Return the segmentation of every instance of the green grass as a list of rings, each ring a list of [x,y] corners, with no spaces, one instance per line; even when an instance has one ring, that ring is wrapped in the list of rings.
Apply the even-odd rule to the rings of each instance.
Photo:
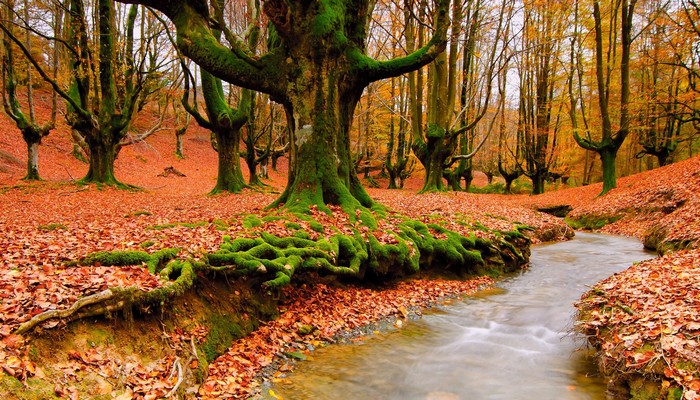
[[[66,230],[67,226],[63,224],[59,223],[48,223],[50,224],[43,225],[39,225],[37,229],[43,231],[45,231]]]

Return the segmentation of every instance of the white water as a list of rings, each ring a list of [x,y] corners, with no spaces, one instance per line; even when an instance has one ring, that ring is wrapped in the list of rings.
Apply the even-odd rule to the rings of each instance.
[[[637,240],[598,234],[579,233],[572,241],[533,247],[530,269],[499,282],[498,288],[475,297],[453,303],[416,321],[409,322],[404,329],[374,337],[355,345],[331,346],[314,352],[312,361],[299,363],[295,372],[273,388],[275,393],[285,399],[538,399],[605,399],[605,385],[581,351],[583,339],[571,333],[575,313],[572,305],[590,285],[641,260],[652,257]]]

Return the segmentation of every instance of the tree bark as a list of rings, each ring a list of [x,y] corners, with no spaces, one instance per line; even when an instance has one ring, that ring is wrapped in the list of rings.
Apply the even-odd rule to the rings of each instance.
[[[218,147],[218,160],[217,181],[215,186],[210,193],[214,194],[222,192],[226,192],[237,193],[247,186],[241,170],[240,161],[240,152],[239,148],[240,144],[240,127],[231,127],[228,129],[215,129]]]
[[[105,134],[95,131],[85,136],[86,142],[90,150],[89,167],[87,174],[81,181],[85,182],[100,183],[110,185],[118,185],[119,183],[115,177],[114,172],[114,164],[116,157],[116,143],[114,143],[112,135],[108,133]]]

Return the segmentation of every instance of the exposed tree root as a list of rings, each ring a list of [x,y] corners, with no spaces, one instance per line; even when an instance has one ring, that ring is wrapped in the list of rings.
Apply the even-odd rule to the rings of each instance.
[[[173,260],[161,272],[162,277],[171,278],[177,274],[176,280],[167,283],[163,286],[148,292],[144,292],[134,287],[126,288],[112,288],[78,299],[70,308],[63,310],[50,310],[39,314],[20,325],[14,333],[19,334],[25,333],[42,323],[54,319],[69,321],[100,315],[104,315],[135,306],[146,306],[150,304],[163,304],[166,300],[182,294],[193,285],[196,272],[192,263]]]
[[[529,240],[517,229],[510,232],[489,232],[490,240],[473,235],[465,236],[436,224],[428,224],[394,215],[392,224],[379,228],[374,216],[367,210],[357,213],[357,219],[348,217],[345,225],[323,227],[325,221],[288,214],[275,216],[276,220],[298,228],[278,236],[269,233],[259,224],[252,224],[246,237],[231,238],[225,235],[219,251],[202,255],[202,261],[176,259],[180,249],[163,249],[151,254],[141,251],[97,252],[88,255],[72,264],[113,266],[142,265],[152,273],[158,273],[166,283],[161,287],[145,292],[135,287],[109,289],[79,299],[68,309],[46,311],[23,323],[14,333],[24,333],[49,320],[59,319],[68,321],[91,316],[107,314],[121,310],[129,314],[134,306],[145,307],[153,304],[162,305],[171,298],[181,295],[193,285],[199,270],[234,276],[249,276],[263,280],[262,287],[274,290],[290,283],[294,274],[304,271],[315,271],[331,275],[361,279],[385,280],[413,274],[421,270],[437,270],[462,276],[487,275],[495,276],[522,266],[529,261]],[[296,218],[307,227],[303,230],[300,223],[291,222]]]

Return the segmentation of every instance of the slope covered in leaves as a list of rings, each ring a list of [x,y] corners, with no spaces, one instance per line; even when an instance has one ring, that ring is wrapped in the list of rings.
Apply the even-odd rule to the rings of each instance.
[[[164,285],[162,277],[149,272],[145,265],[107,266],[98,263],[82,266],[68,265],[95,251],[140,251],[152,254],[161,249],[178,248],[180,257],[198,258],[219,248],[225,236],[237,237],[259,231],[288,234],[289,222],[272,218],[251,229],[246,219],[251,213],[261,218],[271,212],[262,209],[274,200],[286,181],[286,163],[282,160],[279,171],[272,171],[266,190],[214,196],[205,195],[215,184],[216,157],[208,141],[208,133],[192,128],[185,138],[185,159],[175,158],[173,131],[163,130],[144,142],[123,148],[116,163],[116,175],[121,181],[144,189],[134,192],[76,185],[74,181],[84,175],[88,166],[72,158],[69,131],[61,126],[44,141],[40,149],[40,171],[46,182],[28,184],[19,180],[25,172],[15,162],[0,170],[0,313],[0,364],[5,374],[24,380],[43,376],[61,395],[74,396],[81,391],[79,382],[87,376],[106,376],[109,381],[123,382],[116,394],[150,398],[163,396],[178,385],[177,370],[186,364],[180,356],[189,349],[190,342],[200,346],[209,335],[207,328],[164,332],[173,350],[164,352],[152,362],[130,360],[112,346],[89,349],[75,348],[57,356],[66,372],[57,382],[47,378],[30,355],[32,339],[12,334],[20,324],[45,311],[69,309],[80,300],[108,289],[134,288],[146,293]],[[357,287],[337,288],[319,284],[290,290],[281,309],[282,319],[268,323],[257,334],[234,343],[232,349],[209,367],[209,380],[201,389],[204,396],[222,390],[221,378],[239,376],[230,395],[241,397],[251,389],[252,376],[284,349],[328,339],[341,332],[390,316],[403,316],[411,306],[423,306],[444,296],[470,292],[488,281],[478,280],[463,282],[415,281],[377,292]],[[526,225],[544,238],[571,234],[562,223],[526,208],[511,208],[506,200],[480,201],[478,196],[442,194],[419,196],[409,191],[376,191],[371,194],[391,210],[381,229],[391,230],[398,214],[440,224],[464,234],[489,235],[489,230],[510,231]],[[20,134],[6,125],[0,136],[0,151],[17,159],[26,157]],[[348,228],[345,218],[317,213],[317,219],[340,230]],[[299,335],[296,322],[313,318],[313,332],[309,335]],[[57,319],[40,324],[40,329],[62,330],[66,325]],[[186,176],[161,176],[165,168],[172,166]],[[132,381],[123,381],[125,371],[117,366],[121,362],[128,363]]]
[[[540,207],[565,204],[573,206],[573,210],[569,215],[569,219],[581,227],[599,229],[603,232],[637,237],[650,247],[669,248],[693,248],[700,247],[700,180],[700,155],[665,167],[618,179],[618,187],[603,196],[598,196],[602,188],[602,184],[598,184],[546,193],[540,196],[521,196],[516,200],[519,204]]]
[[[657,388],[647,390],[656,398],[666,397],[670,391],[669,398],[700,399],[700,297],[700,250],[684,250],[656,259],[637,264],[595,285],[576,305],[580,312],[577,330],[588,336],[590,341],[600,350],[601,364],[604,371],[615,379],[622,379],[641,395],[644,378],[661,383]]]

